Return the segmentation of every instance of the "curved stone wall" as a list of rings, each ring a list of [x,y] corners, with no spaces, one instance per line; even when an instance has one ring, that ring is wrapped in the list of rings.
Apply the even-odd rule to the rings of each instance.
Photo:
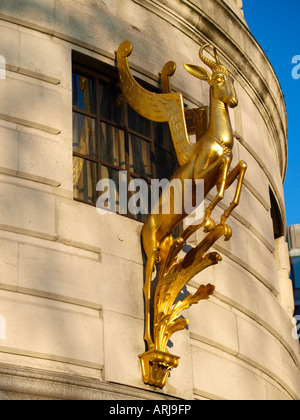
[[[0,3],[0,54],[6,61],[5,79],[0,80],[0,194],[1,198],[0,219],[0,321],[0,397],[108,398],[112,395],[124,398],[269,399],[296,399],[300,397],[299,346],[292,336],[292,300],[287,249],[283,235],[275,240],[271,212],[270,189],[278,206],[279,217],[285,227],[285,211],[282,185],[287,165],[287,121],[283,94],[273,69],[260,47],[250,33],[237,5],[237,10],[229,8],[231,2],[199,0],[13,0]],[[138,355],[144,352],[143,331],[144,308],[142,291],[143,277],[143,259],[140,241],[141,223],[116,215],[104,218],[92,207],[73,200],[72,136],[72,52],[76,51],[108,65],[115,67],[114,51],[124,39],[129,39],[135,47],[130,62],[134,75],[157,87],[158,73],[167,61],[175,60],[179,67],[172,80],[173,88],[182,92],[190,106],[209,104],[208,86],[187,74],[181,63],[199,64],[199,45],[208,42],[217,47],[224,63],[235,77],[240,106],[230,113],[235,133],[234,163],[243,158],[249,165],[241,202],[230,220],[234,235],[229,243],[218,242],[215,248],[223,257],[223,263],[191,281],[191,291],[202,282],[216,284],[216,292],[213,298],[190,309],[186,314],[190,322],[189,329],[174,336],[172,352],[181,356],[180,365],[172,374],[164,391],[154,390],[143,384]],[[229,202],[232,196],[229,192],[216,214]]]

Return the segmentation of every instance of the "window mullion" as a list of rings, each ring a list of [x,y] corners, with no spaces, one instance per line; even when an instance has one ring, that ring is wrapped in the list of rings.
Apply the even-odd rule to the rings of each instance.
[[[127,181],[127,190],[130,180],[130,165],[129,146],[129,138],[128,119],[128,107],[127,103],[124,103],[124,121],[125,141],[125,155],[126,161]]]
[[[98,181],[101,180],[101,130],[100,109],[100,95],[99,80],[100,79],[96,78],[96,104],[97,124],[97,151],[97,171]]]

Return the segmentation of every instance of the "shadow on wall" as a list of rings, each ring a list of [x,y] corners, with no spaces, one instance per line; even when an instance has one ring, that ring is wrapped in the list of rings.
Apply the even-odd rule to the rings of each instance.
[[[133,33],[136,40],[141,39],[141,42],[137,42],[136,47],[137,53],[144,53],[144,46],[142,41],[144,36],[138,28],[123,20],[120,26],[120,17],[128,15],[133,12],[128,9],[126,1],[117,1],[112,10],[110,10],[110,4],[106,5],[104,1],[90,0],[86,1],[46,0],[0,0],[0,18],[39,30],[45,33],[69,40],[75,44],[83,46],[92,50],[109,51],[113,55],[118,46],[123,40],[132,38]],[[162,54],[161,46],[156,43],[148,43],[147,48],[147,53],[149,57],[155,57]],[[145,22],[145,16],[144,9],[133,6],[135,7],[134,12],[140,14],[135,16],[135,22]]]

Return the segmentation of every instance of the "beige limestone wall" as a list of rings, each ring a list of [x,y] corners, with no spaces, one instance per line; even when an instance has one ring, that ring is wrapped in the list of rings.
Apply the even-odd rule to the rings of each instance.
[[[224,0],[225,3],[233,10],[236,15],[246,23],[244,18],[243,7],[243,1],[241,0]]]
[[[300,399],[299,344],[292,336],[290,297],[285,241],[275,244],[270,208],[270,187],[275,195],[285,224],[283,184],[287,160],[286,137],[287,124],[283,95],[271,65],[243,22],[222,1],[164,0],[12,0],[0,2],[0,53],[6,60],[6,80],[0,80],[0,320],[0,398],[110,398],[140,398],[251,399]],[[186,73],[180,63],[199,63],[198,46],[207,41],[218,47],[223,61],[235,77],[240,106],[231,113],[236,139],[233,164],[244,158],[249,166],[241,202],[230,221],[234,234],[230,243],[218,242],[214,248],[224,257],[222,263],[194,279],[189,287],[191,291],[202,282],[216,284],[216,292],[213,298],[190,309],[186,314],[190,322],[189,329],[174,336],[172,352],[181,356],[179,369],[174,370],[164,391],[154,390],[143,384],[138,355],[144,352],[143,331],[144,308],[142,290],[144,261],[140,241],[141,224],[118,215],[108,217],[99,215],[94,208],[74,201],[72,181],[72,51],[78,51],[114,67],[114,52],[123,39],[131,39],[135,51],[130,59],[134,74],[157,86],[157,73],[167,60],[176,60],[178,68],[173,80],[174,88],[182,91],[188,104],[208,104],[208,87]],[[229,203],[233,193],[229,191],[215,216]]]

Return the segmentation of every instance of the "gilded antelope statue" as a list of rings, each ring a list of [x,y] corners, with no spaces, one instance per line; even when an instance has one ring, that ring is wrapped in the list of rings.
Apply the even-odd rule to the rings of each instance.
[[[228,107],[234,108],[238,105],[238,101],[233,80],[226,67],[221,64],[216,48],[214,49],[215,61],[204,56],[204,51],[210,44],[203,45],[200,49],[200,59],[211,69],[212,75],[206,69],[193,65],[184,65],[187,71],[192,75],[210,84],[210,95],[209,124],[204,129],[199,126],[204,109],[185,110],[182,94],[171,91],[170,78],[174,73],[176,68],[175,63],[169,61],[161,73],[161,85],[163,93],[159,94],[150,92],[137,83],[131,74],[127,60],[132,51],[132,44],[128,41],[124,41],[120,46],[117,52],[117,58],[120,80],[120,86],[124,96],[131,107],[144,117],[156,122],[168,122],[178,160],[180,166],[174,174],[171,180],[178,179],[183,184],[187,178],[193,181],[193,195],[195,194],[197,180],[204,180],[204,197],[216,186],[217,194],[206,209],[203,221],[200,226],[204,228],[206,232],[212,232],[216,226],[215,222],[211,219],[211,214],[218,203],[223,199],[225,191],[238,178],[237,188],[233,201],[221,217],[220,224],[224,227],[225,237],[227,241],[231,236],[231,229],[226,225],[226,221],[234,209],[239,203],[243,181],[247,166],[242,160],[234,169],[230,171],[234,138],[228,111]],[[145,303],[145,333],[144,338],[148,346],[149,351],[154,350],[157,346],[151,334],[150,309],[150,299],[152,275],[155,266],[166,258],[164,254],[174,243],[171,233],[176,226],[185,219],[187,215],[184,210],[179,214],[172,213],[173,206],[170,214],[166,215],[159,211],[152,211],[143,227],[142,234],[143,245],[147,260],[144,289]],[[174,189],[161,194],[157,207],[161,209],[164,201],[172,202],[174,198]],[[194,229],[189,229],[177,241],[181,242],[187,239]],[[198,134],[196,143],[191,143],[188,136],[193,133]]]

